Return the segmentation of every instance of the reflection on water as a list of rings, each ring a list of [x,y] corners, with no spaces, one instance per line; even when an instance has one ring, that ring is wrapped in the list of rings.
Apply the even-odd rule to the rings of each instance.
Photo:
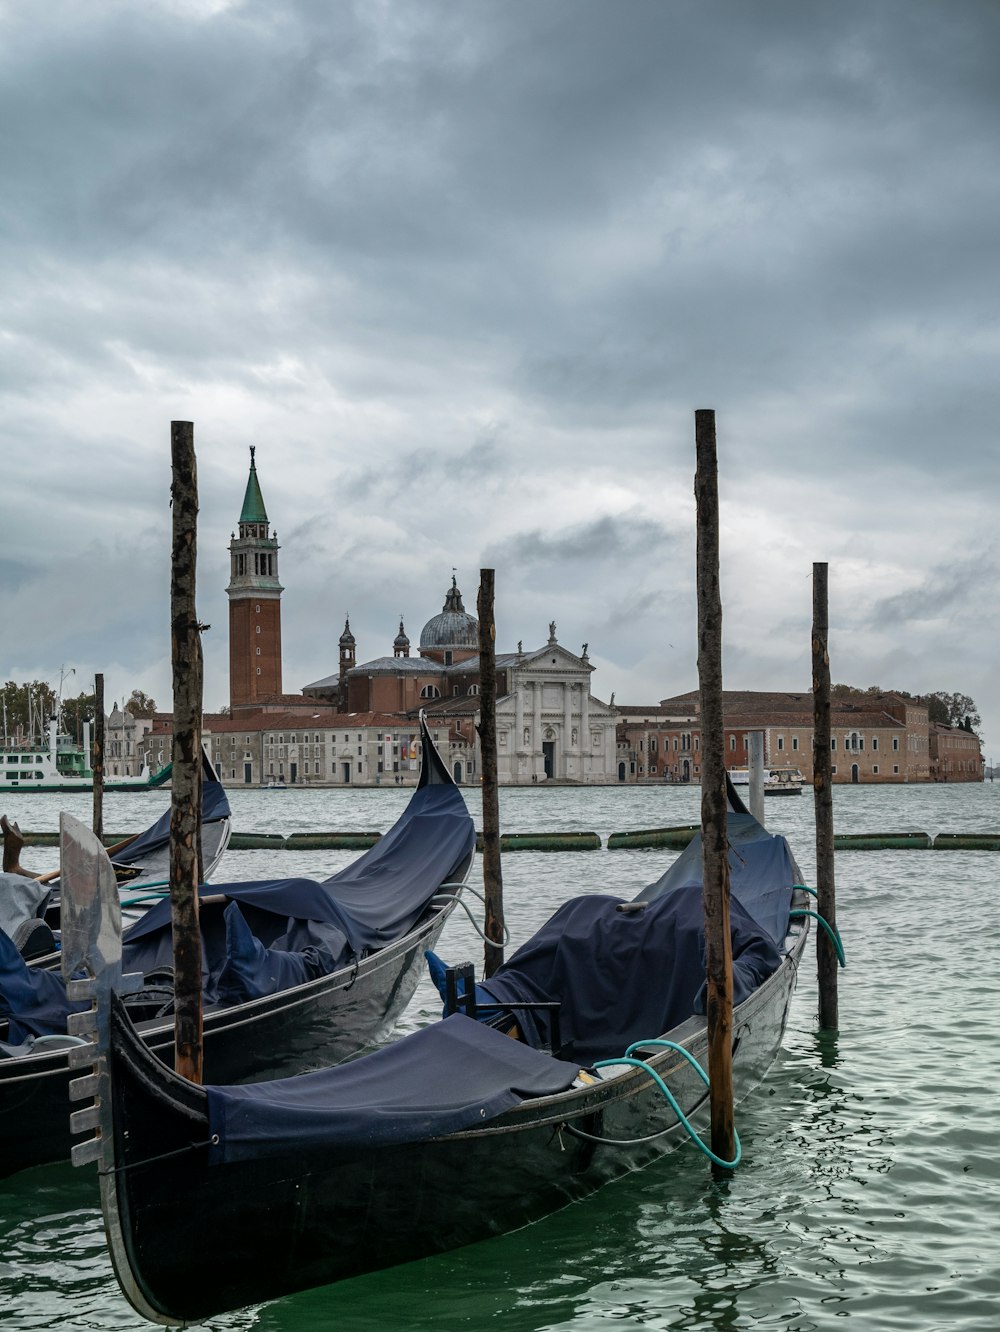
[[[1000,1171],[992,1113],[1000,1086],[993,1055],[1000,988],[995,954],[1000,924],[996,854],[900,851],[837,855],[838,914],[849,964],[840,974],[840,1033],[818,1034],[811,948],[807,952],[781,1056],[766,1082],[736,1112],[745,1160],[732,1179],[718,1184],[700,1156],[688,1148],[524,1231],[447,1255],[214,1320],[212,1327],[276,1332],[330,1329],[600,1329],[609,1327],[825,1332],[846,1317],[865,1332],[988,1332],[1000,1305],[1000,1249],[995,1222],[1000,1202]],[[145,1327],[119,1296],[105,1252],[93,1173],[48,1166],[0,1183],[0,1318],[12,1329]],[[663,873],[674,852],[600,852],[571,854],[512,853],[502,863],[510,924],[516,945],[572,893],[603,890],[630,896]],[[607,832],[697,819],[696,790],[504,792],[501,815],[510,831],[550,826]],[[927,832],[1000,828],[997,787],[837,790],[835,814],[844,832],[923,827]],[[385,828],[407,798],[395,792],[303,793],[236,792],[237,823],[288,832],[304,826]],[[353,853],[229,853],[226,877],[329,873]],[[766,811],[773,828],[787,832],[807,878],[813,864],[811,799],[805,797]],[[439,948],[449,960],[480,959],[483,947],[466,921],[455,917]],[[423,982],[401,1025],[412,1029],[438,1012],[437,992]],[[150,796],[118,796],[124,829],[151,821]],[[25,827],[44,827],[40,796],[7,811]]]

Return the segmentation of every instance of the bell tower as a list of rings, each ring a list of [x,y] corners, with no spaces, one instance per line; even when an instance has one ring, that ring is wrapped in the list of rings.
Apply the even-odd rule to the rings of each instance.
[[[230,706],[233,711],[257,707],[268,697],[282,694],[280,599],[283,589],[278,580],[278,545],[276,532],[272,537],[255,467],[255,446],[250,446],[250,472],[238,526],[238,535],[233,535],[229,548],[231,556],[231,578],[228,586],[230,647]]]

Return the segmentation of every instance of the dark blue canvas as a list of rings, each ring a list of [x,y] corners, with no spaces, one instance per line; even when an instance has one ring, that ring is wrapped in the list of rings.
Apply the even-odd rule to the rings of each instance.
[[[231,811],[224,789],[206,758],[203,765],[202,794],[202,823],[206,824],[230,817]],[[153,851],[167,846],[169,839],[171,812],[169,806],[157,821],[124,848],[121,854],[124,862],[137,861]]]
[[[67,1000],[65,986],[59,973],[28,967],[12,940],[0,930],[0,1018],[8,1018],[7,1043],[17,1045],[32,1036],[65,1034],[67,1014],[72,1011],[80,1011],[89,1005],[81,1003],[72,1004]]]
[[[319,1149],[344,1151],[408,1143],[480,1125],[516,1106],[524,1097],[554,1094],[571,1086],[579,1071],[576,1065],[553,1059],[457,1013],[359,1060],[297,1077],[247,1086],[206,1088],[211,1133],[217,1140],[209,1150],[212,1163],[284,1155]]]
[[[477,985],[477,1000],[487,995],[503,1005],[559,1000],[560,1054],[585,1064],[620,1055],[634,1041],[659,1037],[689,1017],[704,1011],[705,967],[703,903],[700,890],[677,891],[637,911],[620,912],[621,899],[596,894],[570,900],[488,980]],[[735,899],[731,904],[734,1003],[740,1003],[781,964],[778,948]],[[552,1040],[549,1014],[513,1011],[527,1042],[545,1047]]]

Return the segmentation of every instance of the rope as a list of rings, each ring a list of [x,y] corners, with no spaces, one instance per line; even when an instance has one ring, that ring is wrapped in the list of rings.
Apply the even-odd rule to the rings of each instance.
[[[846,967],[845,954],[839,932],[826,921],[819,913],[803,908],[796,908],[789,912],[790,919],[795,918],[810,917],[816,920],[825,930],[835,949],[840,967]]]
[[[623,1057],[599,1061],[592,1066],[596,1069],[624,1064],[641,1069],[652,1079],[667,1100],[691,1140],[705,1156],[718,1166],[733,1170],[742,1160],[742,1150],[739,1138],[734,1129],[735,1155],[733,1161],[726,1161],[714,1153],[703,1141],[680,1107],[672,1093],[657,1071],[646,1061],[633,1056],[631,1052],[639,1048],[656,1047],[670,1049],[680,1054],[691,1064],[707,1088],[710,1084],[708,1076],[693,1055],[681,1046],[666,1039],[652,1039],[631,1043]],[[646,1137],[627,1140],[594,1139],[611,1145],[626,1146],[639,1144],[661,1136],[670,1129]],[[573,1128],[571,1131],[585,1137],[591,1137]]]
[[[119,1166],[112,1167],[98,1171],[99,1176],[112,1176],[133,1169],[158,1162],[218,1144],[218,1135],[213,1135],[210,1139],[200,1142],[190,1143],[183,1147]]]
[[[501,950],[510,943],[510,931],[504,922],[503,928],[503,940],[499,943],[488,938],[480,927],[467,904],[458,896],[439,892],[431,900],[431,905],[441,905],[447,902],[452,902],[464,910],[474,930],[487,945]],[[465,884],[457,883],[445,883],[440,888],[457,888],[477,898],[483,905],[485,910],[485,896]]]

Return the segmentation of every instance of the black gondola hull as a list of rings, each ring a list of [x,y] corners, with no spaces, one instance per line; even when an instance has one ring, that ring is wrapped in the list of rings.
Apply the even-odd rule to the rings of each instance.
[[[281,1077],[336,1063],[386,1035],[403,1013],[425,969],[424,950],[435,947],[451,906],[435,911],[409,935],[357,964],[297,988],[232,1008],[206,1011],[204,1019],[205,1081],[217,1084],[242,1083]],[[68,1115],[70,1071],[66,1048],[0,1062],[0,1178],[35,1165],[69,1159],[71,1144]],[[173,1018],[141,1024],[139,1030],[147,1046],[168,1065],[173,1064]]]
[[[106,1183],[105,1205],[119,1220],[112,1228],[112,1254],[123,1288],[142,1313],[164,1320],[199,1321],[214,1314],[413,1260],[517,1229],[587,1195],[605,1183],[678,1147],[688,1139],[660,1092],[642,1071],[589,1087],[525,1103],[485,1127],[417,1144],[346,1154],[327,1150],[268,1160],[207,1166],[206,1149],[208,1130],[201,1093],[149,1061],[124,1022],[117,1024],[112,1051],[117,1171]],[[780,1046],[804,935],[778,971],[734,1013],[734,1080],[737,1097],[744,1096],[763,1079]],[[649,1055],[686,1113],[703,1126],[707,1116],[707,1091],[688,1063],[674,1053]],[[706,1041],[703,1021],[693,1019],[671,1035],[705,1063]]]

